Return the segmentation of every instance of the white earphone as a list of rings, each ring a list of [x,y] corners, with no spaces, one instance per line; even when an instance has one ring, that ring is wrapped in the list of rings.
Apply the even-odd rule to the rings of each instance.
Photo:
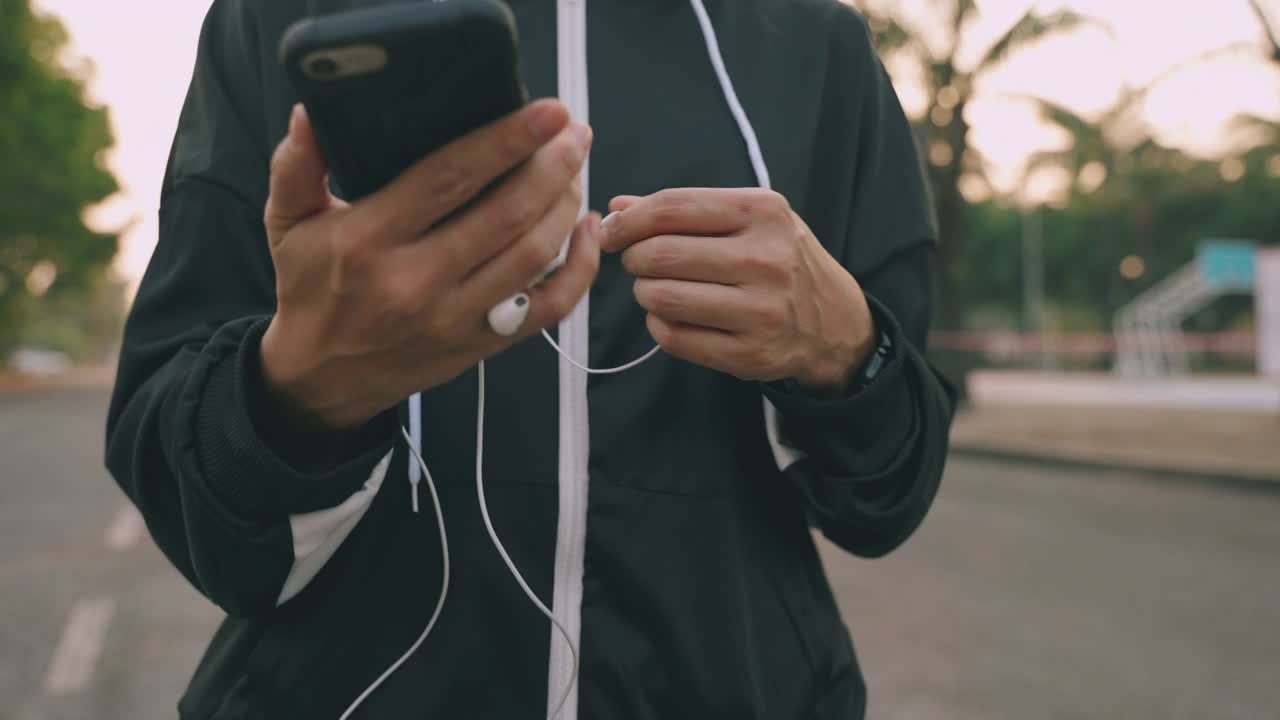
[[[526,292],[520,292],[495,306],[488,312],[488,322],[491,329],[500,336],[509,337],[515,335],[524,324],[529,314],[531,299]],[[558,255],[529,287],[534,287],[547,279],[566,263],[570,242],[567,238]],[[602,222],[606,223],[617,213],[610,213]]]
[[[530,298],[527,293],[521,292],[492,308],[488,314],[488,323],[494,332],[505,337],[509,337],[516,334],[522,326],[527,318],[529,312]]]

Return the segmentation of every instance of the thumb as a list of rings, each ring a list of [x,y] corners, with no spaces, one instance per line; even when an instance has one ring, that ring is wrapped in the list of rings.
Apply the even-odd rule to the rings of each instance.
[[[326,182],[328,169],[317,142],[314,131],[304,107],[300,103],[293,108],[287,135],[277,148],[272,158],[270,173],[270,191],[265,212],[265,223],[269,234],[283,232],[312,216],[329,208],[331,201]]]

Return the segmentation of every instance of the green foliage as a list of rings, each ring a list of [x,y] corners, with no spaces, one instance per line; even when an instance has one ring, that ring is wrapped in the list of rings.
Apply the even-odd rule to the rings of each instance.
[[[125,311],[125,285],[120,281],[101,273],[84,286],[64,285],[49,292],[29,311],[26,324],[20,336],[22,343],[36,347],[57,349],[80,361],[95,363],[107,362],[116,351],[123,328]]]
[[[117,183],[104,166],[104,153],[113,143],[106,109],[89,107],[84,98],[84,78],[63,67],[58,60],[68,41],[64,28],[54,19],[34,16],[27,0],[0,0],[0,293],[0,358],[20,340],[22,330],[45,305],[78,292],[92,294],[100,285],[119,244],[116,235],[93,232],[83,221],[84,211],[117,191]],[[44,261],[57,267],[57,278],[47,292],[37,296],[29,292],[27,279],[32,269]]]
[[[1129,156],[1131,162],[1092,193],[1074,192],[1063,208],[1043,208],[1046,295],[1050,304],[1058,308],[1058,330],[1109,330],[1113,313],[1145,290],[1192,260],[1198,243],[1206,238],[1225,237],[1252,239],[1267,244],[1280,244],[1280,179],[1272,173],[1280,147],[1259,147],[1244,157],[1245,175],[1235,182],[1223,181],[1219,162],[1191,158],[1179,152],[1148,143]],[[1022,302],[1022,211],[993,202],[969,206],[967,219],[971,229],[969,249],[954,269],[959,291],[971,306],[1005,309],[1005,317],[1017,318]],[[1199,329],[1223,330],[1242,325],[1249,303],[1228,301],[1212,309]],[[1131,254],[1142,258],[1146,268],[1142,276],[1129,281],[1119,273],[1120,261]]]

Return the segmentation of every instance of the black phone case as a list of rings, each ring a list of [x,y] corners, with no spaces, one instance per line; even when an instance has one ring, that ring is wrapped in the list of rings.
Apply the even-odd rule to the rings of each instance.
[[[509,8],[499,0],[449,0],[445,2],[415,2],[347,12],[302,20],[291,27],[281,40],[280,56],[289,78],[309,114],[339,193],[351,202],[379,190],[424,157],[466,133],[514,111],[529,100],[519,72],[515,20]],[[363,44],[378,45],[388,54],[387,64],[377,72],[333,80],[318,80],[305,74],[302,63],[311,52]]]

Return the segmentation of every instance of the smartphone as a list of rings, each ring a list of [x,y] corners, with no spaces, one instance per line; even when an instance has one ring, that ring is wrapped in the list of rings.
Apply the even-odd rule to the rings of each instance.
[[[280,57],[290,81],[309,114],[322,151],[328,163],[337,194],[352,202],[377,191],[424,157],[465,134],[514,111],[529,101],[519,70],[516,23],[509,7],[500,0],[438,0],[388,5],[304,19],[290,27],[281,40]]]

